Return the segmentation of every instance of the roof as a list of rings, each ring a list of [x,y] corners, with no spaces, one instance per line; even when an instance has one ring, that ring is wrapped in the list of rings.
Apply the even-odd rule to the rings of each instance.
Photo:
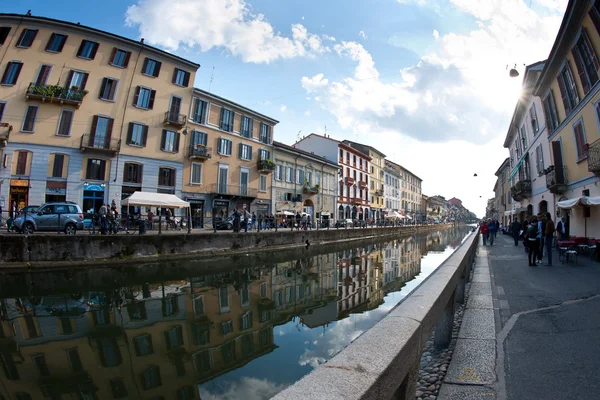
[[[576,35],[587,12],[590,2],[586,1],[569,0],[563,19],[552,48],[549,55],[544,69],[533,90],[533,94],[537,96],[543,96],[550,85],[558,73],[566,55],[571,49]]]
[[[310,133],[308,136],[304,137],[295,143],[294,146],[299,143],[311,137],[317,137],[322,139],[326,139],[335,143],[339,146],[364,158],[371,162],[372,158],[369,155],[341,141],[334,139],[327,135],[321,135],[314,133]]]
[[[402,171],[404,171],[412,175],[416,178],[421,181],[423,181],[423,180],[407,169],[401,165],[391,161],[391,160],[386,159],[385,162],[391,164],[392,167],[396,167],[400,169]]]
[[[509,158],[506,158],[502,163],[498,169],[495,173],[496,177],[497,176],[501,173],[502,169],[506,168],[508,166],[509,162]]]
[[[305,151],[297,148],[277,141],[273,141],[273,145],[275,148],[279,148],[283,150],[302,155],[313,159],[317,161],[328,165],[338,169],[340,168],[337,163],[332,162],[327,159],[323,157],[310,152]]]
[[[174,59],[196,69],[200,68],[200,64],[188,60],[158,48],[144,44],[143,41],[139,41],[87,26],[76,23],[44,17],[21,14],[9,13],[0,13],[0,19],[13,19],[20,23],[27,21],[27,22],[40,23],[50,25],[65,26],[97,35],[104,36],[111,39],[115,39],[129,44],[135,46],[142,46],[151,51],[158,53],[163,56]]]
[[[258,112],[239,104],[220,96],[216,95],[212,93],[198,88],[194,88],[194,94],[200,94],[218,101],[224,103],[242,110],[250,114],[252,114],[272,123],[275,124],[279,123],[279,121]]]
[[[348,140],[344,140],[343,142],[349,145],[358,149],[362,152],[366,154],[368,154],[368,150],[371,150],[383,156],[384,157],[386,157],[386,155],[377,149],[371,146],[363,144]]]

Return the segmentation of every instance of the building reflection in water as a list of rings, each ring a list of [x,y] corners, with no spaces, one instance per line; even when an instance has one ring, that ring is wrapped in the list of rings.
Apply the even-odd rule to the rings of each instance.
[[[387,294],[399,291],[421,271],[421,258],[429,251],[443,251],[450,244],[460,244],[466,231],[458,229],[420,237],[414,237],[269,265],[158,283],[146,283],[99,292],[89,288],[86,292],[35,297],[28,296],[0,299],[0,361],[2,365],[0,399],[195,399],[200,399],[199,385],[209,384],[210,394],[224,393],[227,389],[214,390],[216,377],[226,377],[230,371],[241,371],[249,362],[273,355],[280,362],[289,355],[295,365],[299,361],[286,341],[279,349],[275,339],[275,328],[294,325],[299,333],[322,329],[352,316],[380,308]],[[289,381],[278,382],[276,366],[260,376],[276,383],[279,391],[317,365],[307,363],[296,371],[287,370]],[[367,319],[370,327],[385,314],[383,310]],[[319,358],[322,363],[346,344],[342,342],[339,349]],[[267,391],[265,397],[275,394]]]

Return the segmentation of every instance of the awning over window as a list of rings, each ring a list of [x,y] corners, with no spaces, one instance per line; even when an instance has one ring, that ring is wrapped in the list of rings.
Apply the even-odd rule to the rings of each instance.
[[[527,151],[518,162],[516,166],[513,169],[510,174],[509,179],[511,179],[515,176],[522,165],[524,161],[528,154]]]
[[[564,209],[570,209],[578,205],[587,206],[593,206],[600,205],[600,196],[591,197],[584,196],[575,198],[557,202],[557,207]]]

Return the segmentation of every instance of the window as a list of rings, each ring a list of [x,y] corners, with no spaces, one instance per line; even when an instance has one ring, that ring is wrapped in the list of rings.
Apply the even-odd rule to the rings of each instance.
[[[203,323],[196,323],[192,325],[192,332],[194,345],[201,346],[206,345],[210,343],[210,325]]]
[[[241,143],[240,142],[239,149],[239,157],[243,160],[251,160],[252,158],[252,146]]]
[[[565,109],[565,113],[568,115],[577,105],[579,101],[577,90],[568,62],[557,77],[562,98]]]
[[[204,315],[205,313],[204,297],[205,296],[201,295],[199,296],[195,296],[193,299],[193,303],[194,313],[195,317],[198,317]]]
[[[62,178],[63,176],[63,169],[65,157],[63,154],[55,154],[54,157],[52,173],[52,177],[55,178]]]
[[[252,328],[253,322],[253,316],[252,311],[248,311],[240,317],[240,326],[241,330],[244,330]]]
[[[220,312],[222,313],[229,312],[230,307],[229,306],[229,299],[228,286],[223,286],[219,288],[219,298]]]
[[[0,122],[2,119],[5,108],[6,103],[1,101],[0,102]]]
[[[525,152],[527,149],[527,134],[526,125],[523,125],[521,128],[521,139],[520,137],[521,143],[521,147],[523,152]]]
[[[230,321],[223,322],[220,326],[222,335],[226,335],[232,332],[233,332],[233,323],[230,319]]]
[[[193,122],[200,124],[206,124],[206,117],[208,106],[207,102],[197,98],[194,98],[193,103],[192,112],[192,116],[191,118]]]
[[[101,310],[96,310],[92,311],[93,320],[95,325],[105,325],[109,324],[111,320],[110,317],[110,311],[107,309],[103,309]]]
[[[548,134],[550,134],[558,127],[559,123],[558,116],[553,95],[552,91],[550,91],[546,96],[543,101],[544,110]]]
[[[267,284],[266,282],[262,282],[259,287],[260,297],[261,298],[266,298],[267,296]]]
[[[91,41],[87,40],[82,40],[82,41],[78,50],[77,55],[78,57],[90,60],[94,60],[97,51],[99,46],[100,45],[96,42]]]
[[[264,149],[260,149],[259,154],[259,159],[262,160],[270,160],[270,153],[269,151]]]
[[[130,122],[128,127],[127,140],[127,145],[138,146],[145,147],[148,133],[148,125],[143,125],[138,123]]]
[[[259,191],[264,192],[268,191],[267,190],[267,175],[265,175],[261,174],[259,178],[260,179],[259,186]]]
[[[191,178],[190,183],[193,184],[202,184],[202,164],[200,163],[192,163],[191,168]]]
[[[191,73],[177,68],[175,68],[172,83],[173,83],[180,86],[188,87],[190,77]]]
[[[242,307],[246,307],[250,305],[250,293],[249,288],[247,284],[246,284],[240,289],[240,293],[241,305]]]
[[[253,334],[252,333],[242,336],[241,339],[242,349],[245,356],[249,356],[253,354],[254,350]]]
[[[277,181],[281,181],[283,176],[283,171],[284,167],[281,165],[276,165],[276,167],[274,173],[274,179]]]
[[[75,373],[83,371],[84,370],[77,348],[73,349],[67,350],[67,355],[71,369]]]
[[[587,153],[584,148],[586,141],[585,137],[585,133],[582,121],[580,119],[573,127],[576,147],[577,157],[578,162],[583,160],[587,158]]]
[[[182,328],[180,324],[171,328],[164,333],[167,346],[168,351],[169,350],[183,346],[183,339]]]
[[[219,138],[218,143],[218,153],[221,155],[230,156],[232,153],[232,141],[228,139],[223,138]]]
[[[142,383],[144,390],[149,390],[158,387],[162,385],[160,374],[160,370],[158,366],[152,366],[144,371],[142,375]]]
[[[27,107],[21,131],[26,132],[33,132],[35,127],[35,121],[38,110],[38,106],[32,105],[28,105]]]
[[[93,117],[88,146],[101,149],[109,149],[111,142],[112,129],[114,121],[112,118],[96,115]]]
[[[304,182],[304,171],[299,169],[295,172],[297,172],[296,177],[296,183],[299,184],[303,184]]]
[[[119,49],[115,47],[113,50],[109,63],[114,66],[122,68],[127,68],[131,54],[131,52]]]
[[[152,338],[150,334],[144,334],[138,336],[133,339],[135,347],[136,355],[139,356],[143,356],[153,354]]]
[[[531,122],[532,130],[534,134],[538,133],[539,129],[539,124],[537,118],[537,113],[535,103],[531,103],[533,104],[529,110],[529,114]]]
[[[45,86],[47,83],[52,67],[51,65],[41,65],[35,83],[36,86]]]
[[[286,170],[286,176],[285,178],[286,182],[290,183],[292,182],[292,178],[294,173],[294,171],[293,167],[287,167]]]
[[[161,140],[161,150],[166,152],[170,152],[177,153],[179,149],[179,144],[180,136],[179,132],[172,131],[168,130],[163,130]]]
[[[219,125],[220,129],[228,132],[232,132],[233,130],[234,112],[230,110],[223,108],[221,110],[220,120],[220,124]]]
[[[39,30],[35,29],[29,29],[25,28],[21,33],[21,34],[17,41],[16,46],[18,47],[27,48],[31,47],[32,44]]]
[[[143,165],[135,163],[125,163],[124,165],[123,178],[123,182],[130,183],[141,184],[142,182]]]
[[[263,143],[269,144],[270,142],[270,126],[266,124],[262,123],[260,125],[260,141]]]
[[[106,160],[96,159],[88,159],[87,164],[86,179],[105,181]]]
[[[16,61],[8,62],[4,73],[1,82],[2,85],[15,85],[17,81],[23,65],[21,62]]]
[[[536,148],[536,168],[538,175],[541,175],[543,170],[545,169],[544,164],[542,147],[543,146],[539,145]]]
[[[62,110],[59,120],[58,126],[57,135],[64,136],[70,136],[70,129],[71,129],[74,112],[71,110]]]
[[[207,134],[203,132],[197,130],[193,130],[192,132],[191,141],[191,145],[196,147],[200,145],[205,146],[207,145]]]
[[[84,72],[80,71],[71,70],[68,75],[66,87],[72,90],[84,90],[86,86],[87,81],[89,74]]]
[[[11,29],[10,27],[0,27],[0,45],[3,45]]]
[[[117,89],[118,80],[104,77],[102,81],[99,96],[100,99],[110,101],[114,101],[115,97],[116,87]]]
[[[160,62],[146,57],[143,64],[142,69],[142,73],[146,75],[154,77],[158,77],[160,72],[160,70],[162,63]]]
[[[52,33],[48,42],[45,50],[49,52],[54,52],[58,53],[61,52],[67,39],[67,35]]]
[[[147,310],[146,312],[145,302],[134,302],[127,305],[127,309],[128,315],[130,319],[135,321],[146,320],[147,316]]]
[[[222,345],[221,350],[222,355],[225,362],[228,363],[234,361],[235,361],[236,357],[235,350],[235,341],[231,341],[226,343]]]
[[[126,387],[122,379],[116,378],[111,380],[110,379],[111,391],[112,389],[113,398],[117,399],[126,397],[128,396],[128,392]]]
[[[46,376],[44,377],[50,376],[50,372],[46,363],[45,357],[44,354],[39,354],[32,356],[32,359],[36,365],[41,376]]]
[[[153,108],[156,91],[149,88],[138,86],[135,93],[134,98],[133,105],[140,108],[147,109],[151,109]]]
[[[161,186],[167,186],[174,187],[175,185],[175,170],[171,168],[166,168],[162,167],[164,168],[159,168],[159,176],[158,185]]]
[[[582,84],[584,95],[588,93],[591,88],[595,85],[599,78],[597,72],[600,67],[597,57],[584,28],[575,46],[573,47],[572,52],[580,79]]]
[[[99,351],[100,360],[103,367],[114,367],[120,365],[122,362],[122,357],[119,348],[117,344],[116,339],[110,338],[104,338],[96,340]]]
[[[241,123],[241,130],[240,134],[245,137],[248,138],[252,138],[253,134],[253,121],[250,117],[242,116]]]

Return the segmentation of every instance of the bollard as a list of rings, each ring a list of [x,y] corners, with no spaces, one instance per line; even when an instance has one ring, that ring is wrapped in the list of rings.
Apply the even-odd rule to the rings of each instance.
[[[434,339],[434,344],[435,348],[439,350],[447,348],[451,341],[452,337],[453,324],[455,309],[456,289],[452,294],[446,305],[444,310],[435,328]]]

